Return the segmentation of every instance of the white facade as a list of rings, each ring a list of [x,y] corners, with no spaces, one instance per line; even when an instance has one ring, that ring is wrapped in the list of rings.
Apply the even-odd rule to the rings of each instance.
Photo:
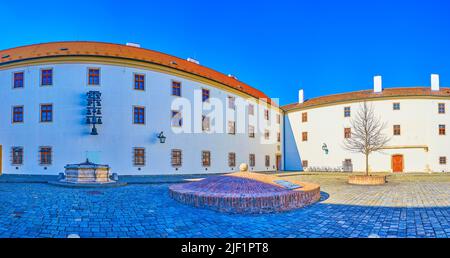
[[[447,131],[450,124],[450,115],[448,111],[443,114],[438,113],[438,103],[444,103],[446,108],[450,108],[450,101],[449,97],[395,97],[380,99],[366,99],[367,103],[373,106],[375,113],[387,126],[384,132],[388,137],[393,137],[382,152],[371,154],[369,159],[370,171],[377,172],[392,172],[392,155],[403,155],[403,161],[404,165],[403,172],[450,172],[448,161],[450,157],[450,135],[439,135],[439,125],[446,125]],[[344,128],[351,128],[350,121],[355,116],[364,100],[349,101],[292,110],[286,113],[285,131],[286,137],[285,146],[286,150],[285,157],[285,169],[290,170],[302,170],[302,162],[308,163],[305,170],[321,167],[336,168],[342,166],[345,159],[350,159],[353,166],[353,171],[365,171],[365,158],[363,154],[349,152],[343,148],[344,136]],[[400,135],[393,135],[393,125],[400,125]],[[350,107],[351,117],[344,117],[344,107]],[[446,157],[448,164],[440,164],[440,157]],[[400,110],[394,110],[393,103],[400,103]],[[307,113],[307,122],[302,122],[302,113]],[[302,132],[307,132],[307,141],[303,141]],[[327,147],[328,155],[322,148],[325,143]]]
[[[192,103],[194,102],[194,90],[209,89],[211,98],[220,99],[225,104],[229,95],[255,104],[255,115],[250,117],[250,123],[258,123],[258,108],[271,110],[271,123],[275,123],[277,114],[283,116],[280,109],[266,104],[254,98],[205,83],[168,73],[135,67],[104,63],[70,62],[72,63],[56,62],[51,63],[20,66],[4,69],[0,65],[0,95],[3,99],[0,103],[0,138],[2,169],[3,173],[28,174],[57,174],[64,171],[64,165],[82,162],[87,158],[97,163],[110,165],[113,172],[124,175],[158,175],[181,174],[216,173],[236,171],[240,163],[249,163],[249,154],[255,154],[256,163],[252,171],[276,171],[276,157],[281,155],[282,143],[276,140],[278,132],[282,133],[282,122],[269,127],[267,121],[262,121],[263,129],[255,131],[255,138],[249,138],[247,126],[238,124],[237,127],[244,126],[244,132],[233,135],[225,133],[175,133],[171,125],[171,106],[176,97],[171,95],[173,79],[182,83],[182,97]],[[90,135],[91,126],[86,124],[86,93],[92,90],[100,91],[102,95],[102,125],[97,125],[99,135]],[[40,104],[53,104],[53,121],[49,123],[40,123]],[[40,146],[50,146],[52,150],[52,161],[50,165],[39,165],[39,150]],[[100,68],[100,86],[89,86],[87,80],[88,68]],[[53,68],[53,86],[40,86],[41,69]],[[145,125],[133,124],[133,106],[145,107]],[[134,166],[133,147],[145,148],[145,166]],[[24,106],[24,121],[20,123],[12,123],[12,106]],[[171,163],[171,149],[182,149],[182,166],[174,167]],[[23,147],[23,164],[12,164],[12,147]],[[134,73],[145,74],[145,91],[134,89]],[[24,88],[13,88],[13,73],[19,71],[24,71]],[[211,163],[209,167],[203,167],[201,151],[211,151]],[[228,166],[228,152],[236,152],[236,167]],[[265,128],[270,131],[271,141],[265,144],[262,140]],[[160,143],[156,136],[162,131],[167,138],[165,143]],[[236,111],[229,110],[224,104],[224,112],[232,116]],[[265,165],[265,155],[270,155],[270,166]],[[226,128],[228,118],[222,122]]]

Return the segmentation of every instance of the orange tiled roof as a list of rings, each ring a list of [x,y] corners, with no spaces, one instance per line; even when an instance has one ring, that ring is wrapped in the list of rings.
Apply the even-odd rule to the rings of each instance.
[[[450,97],[450,88],[443,88],[441,87],[439,91],[431,91],[431,87],[411,87],[407,88],[389,88],[383,89],[382,93],[374,93],[373,90],[367,90],[331,95],[314,98],[307,100],[303,103],[295,103],[287,105],[281,107],[284,111],[288,111],[296,109],[301,109],[321,105],[332,104],[336,104],[341,102],[354,101],[359,101],[369,99],[385,98],[406,97]]]
[[[90,56],[113,57],[129,59],[162,65],[210,79],[250,95],[256,98],[266,99],[270,104],[270,99],[262,92],[234,78],[211,69],[180,58],[159,52],[141,48],[117,44],[109,43],[74,41],[69,42],[56,42],[30,45],[26,46],[18,47],[0,51],[0,66],[6,64],[19,61],[46,57],[69,56]]]

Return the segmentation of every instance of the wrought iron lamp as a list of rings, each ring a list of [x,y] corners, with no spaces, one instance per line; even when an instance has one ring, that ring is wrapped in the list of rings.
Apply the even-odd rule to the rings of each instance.
[[[163,144],[164,142],[165,144],[166,137],[166,135],[165,137],[162,131],[158,134],[157,138],[161,141],[159,142]]]
[[[328,148],[326,143],[323,143],[322,150],[325,152],[326,156],[329,152]]]

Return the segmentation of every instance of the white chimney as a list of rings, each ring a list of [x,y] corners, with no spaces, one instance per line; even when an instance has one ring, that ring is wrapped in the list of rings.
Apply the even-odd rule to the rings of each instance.
[[[381,93],[383,89],[382,86],[382,76],[374,76],[374,93]]]
[[[129,46],[139,48],[141,47],[140,44],[128,42],[127,41],[126,46]]]
[[[298,103],[300,103],[300,104],[304,102],[304,90],[302,89],[300,89],[298,93]]]
[[[187,61],[200,65],[200,62],[198,60],[191,58],[187,58]]]
[[[439,91],[440,89],[439,75],[437,74],[431,74],[431,90],[434,91]]]

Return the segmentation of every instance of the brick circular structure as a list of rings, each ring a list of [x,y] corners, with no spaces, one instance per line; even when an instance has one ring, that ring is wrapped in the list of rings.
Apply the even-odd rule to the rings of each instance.
[[[386,176],[373,175],[369,176],[361,175],[355,175],[353,176],[349,176],[348,181],[349,184],[358,185],[384,185],[386,182]]]
[[[173,185],[169,187],[170,196],[177,201],[189,205],[200,208],[206,208],[222,212],[231,213],[240,213],[251,214],[277,212],[286,211],[303,207],[318,201],[320,198],[320,186],[314,184],[299,182],[291,182],[302,186],[303,187],[295,190],[290,190],[278,185],[261,181],[251,178],[246,178],[230,175],[210,177],[200,181]],[[276,180],[282,180],[282,178],[270,177]]]

